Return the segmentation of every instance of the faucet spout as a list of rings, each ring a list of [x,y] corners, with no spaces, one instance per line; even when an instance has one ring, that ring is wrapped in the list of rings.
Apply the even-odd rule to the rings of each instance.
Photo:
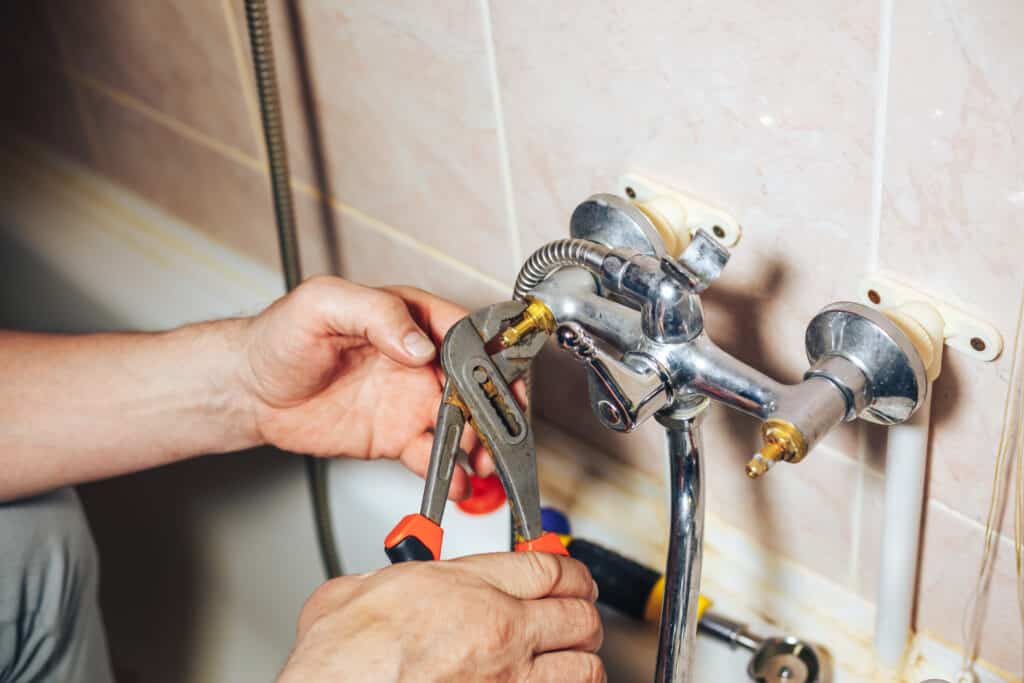
[[[668,408],[656,417],[666,429],[667,448],[671,472],[671,524],[666,569],[665,593],[660,626],[659,647],[655,679],[656,683],[669,683],[694,680],[693,667],[701,570],[704,516],[703,469],[703,452],[699,422],[701,416],[692,409]]]
[[[669,368],[672,384],[682,392],[700,394],[734,409],[760,419],[766,419],[778,409],[780,396],[787,390],[784,385],[736,358],[719,347],[704,333],[690,343],[683,345],[662,346],[648,345],[648,352]]]

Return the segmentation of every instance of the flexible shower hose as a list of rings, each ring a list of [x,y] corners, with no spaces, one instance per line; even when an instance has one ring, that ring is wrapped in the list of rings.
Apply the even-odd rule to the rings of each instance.
[[[265,0],[245,0],[245,7],[265,142],[282,265],[287,290],[291,291],[301,283],[302,277],[298,248],[296,224],[290,182],[290,175],[281,114],[269,21]],[[330,504],[327,486],[327,463],[323,459],[304,455],[308,482],[321,558],[328,578],[339,576],[342,571],[330,513]]]
[[[555,271],[566,266],[579,266],[594,272],[600,272],[602,261],[610,251],[608,247],[586,239],[571,238],[556,240],[537,249],[525,262],[520,270],[515,283],[513,297],[519,301],[525,301],[527,295]]]

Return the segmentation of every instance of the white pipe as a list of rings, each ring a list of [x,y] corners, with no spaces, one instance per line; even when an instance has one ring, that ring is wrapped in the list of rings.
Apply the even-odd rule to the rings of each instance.
[[[913,417],[905,423],[890,427],[887,432],[884,510],[874,644],[877,661],[886,669],[895,671],[900,668],[910,636],[917,575],[927,460],[932,393],[930,390]]]
[[[908,335],[925,366],[928,385],[926,394],[913,417],[905,423],[889,427],[887,434],[884,512],[882,533],[874,647],[876,663],[889,672],[899,672],[910,639],[916,585],[928,455],[931,405],[934,381],[941,372],[944,329],[944,321],[936,309],[924,302],[912,302],[885,312],[888,317]]]

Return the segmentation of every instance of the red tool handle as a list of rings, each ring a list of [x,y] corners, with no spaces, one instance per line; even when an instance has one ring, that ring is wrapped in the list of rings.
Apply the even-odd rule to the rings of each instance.
[[[559,535],[553,532],[547,532],[535,539],[515,544],[515,552],[545,552],[558,555],[568,556],[569,552],[562,541]]]
[[[401,520],[385,539],[385,550],[392,563],[411,561],[420,561],[439,560],[443,537],[443,529],[427,517],[417,513],[408,515]]]
[[[427,561],[439,559],[443,537],[443,529],[428,518],[420,514],[411,514],[404,517],[385,539],[385,550],[392,563],[411,561]],[[515,552],[544,552],[568,556],[569,552],[559,536],[551,531],[535,539],[515,544]]]

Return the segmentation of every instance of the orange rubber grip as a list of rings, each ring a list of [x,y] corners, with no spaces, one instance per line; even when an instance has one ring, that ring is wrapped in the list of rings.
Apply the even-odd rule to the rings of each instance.
[[[553,532],[547,532],[535,539],[515,544],[515,552],[545,552],[558,555],[568,556],[569,553],[560,536]]]
[[[419,513],[408,515],[402,519],[388,535],[385,540],[385,549],[390,551],[407,539],[412,538],[416,539],[432,554],[432,559],[436,560],[440,558],[443,536],[443,529],[431,520]]]

